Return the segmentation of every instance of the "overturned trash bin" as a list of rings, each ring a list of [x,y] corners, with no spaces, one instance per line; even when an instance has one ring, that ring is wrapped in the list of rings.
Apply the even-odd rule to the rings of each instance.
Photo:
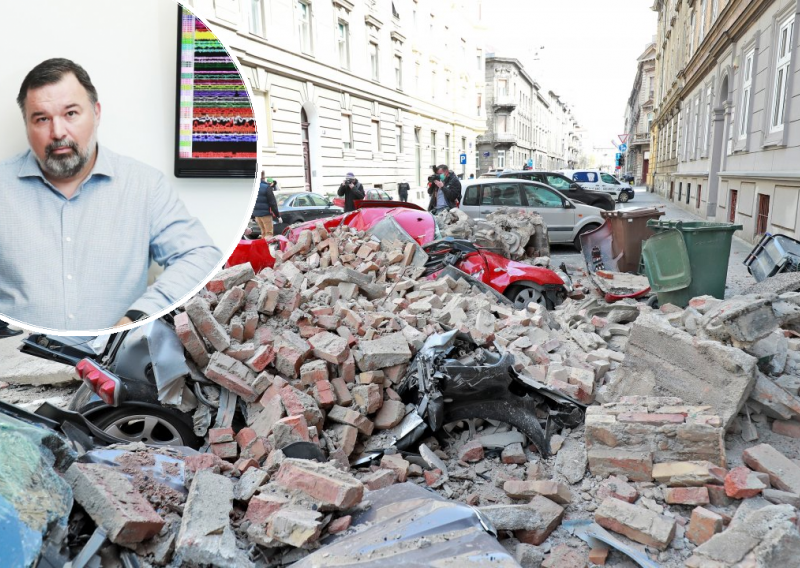
[[[660,304],[670,303],[685,308],[692,298],[707,294],[720,299],[724,298],[732,237],[735,230],[741,230],[743,226],[728,223],[649,220],[646,225],[657,233],[644,243],[642,252],[647,276],[653,290],[657,292]],[[682,242],[683,248],[678,244]]]
[[[772,235],[767,232],[748,255],[743,263],[756,281],[760,282],[779,273],[794,272],[800,271],[800,242],[784,235]]]

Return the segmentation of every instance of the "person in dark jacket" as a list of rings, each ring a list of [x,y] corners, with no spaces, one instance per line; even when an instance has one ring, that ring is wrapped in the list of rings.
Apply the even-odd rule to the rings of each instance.
[[[442,211],[451,209],[457,206],[461,198],[461,184],[459,179],[454,173],[450,171],[447,165],[441,165],[437,167],[437,172],[439,179],[430,184],[428,188],[428,192],[430,199],[428,209],[431,213],[436,214]]]
[[[265,175],[262,171],[258,195],[253,212],[253,216],[258,224],[263,238],[267,239],[273,236],[273,221],[282,222],[276,199],[274,193],[274,189],[277,188],[277,182],[271,178],[265,179]]]
[[[339,188],[337,194],[344,197],[345,201],[344,211],[348,212],[356,210],[355,203],[356,200],[363,200],[365,196],[365,192],[361,183],[357,180],[352,172],[348,172],[345,179]]]
[[[408,195],[410,187],[406,180],[398,184],[398,193],[399,197],[402,202],[408,202]]]

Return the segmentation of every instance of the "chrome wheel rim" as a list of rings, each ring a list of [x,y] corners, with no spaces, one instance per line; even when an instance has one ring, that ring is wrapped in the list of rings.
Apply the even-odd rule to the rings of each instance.
[[[141,442],[152,445],[183,445],[183,440],[175,427],[163,419],[150,415],[131,415],[119,419],[106,426],[105,432],[118,438],[133,442]]]
[[[534,288],[523,288],[516,296],[514,302],[516,309],[524,309],[528,304],[533,303],[544,305],[544,296],[541,291]]]

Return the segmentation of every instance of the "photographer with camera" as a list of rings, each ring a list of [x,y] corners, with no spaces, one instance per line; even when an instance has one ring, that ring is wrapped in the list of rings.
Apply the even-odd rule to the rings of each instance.
[[[448,210],[458,206],[461,199],[461,184],[459,179],[454,173],[450,171],[447,165],[440,165],[436,167],[432,166],[436,174],[428,177],[428,194],[431,196],[428,207],[428,211],[435,215],[444,210]]]
[[[345,179],[339,188],[337,194],[344,197],[345,201],[344,212],[350,212],[355,210],[355,200],[364,200],[365,194],[364,189],[361,183],[357,180],[352,172],[348,172]]]

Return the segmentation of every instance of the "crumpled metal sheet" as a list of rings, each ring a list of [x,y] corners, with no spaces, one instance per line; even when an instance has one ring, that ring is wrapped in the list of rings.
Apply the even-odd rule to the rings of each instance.
[[[0,548],[3,566],[32,566],[39,556],[45,536],[52,530],[66,528],[73,501],[71,487],[55,472],[54,465],[58,464],[65,469],[75,458],[74,451],[70,450],[65,441],[51,431],[16,419],[0,413]]]
[[[387,216],[368,230],[367,234],[377,238],[382,244],[381,249],[385,251],[384,242],[398,241],[402,243],[413,243],[415,251],[410,265],[418,267],[424,266],[428,259],[428,255],[412,236],[411,237],[393,216]]]
[[[118,375],[126,377],[144,377],[146,365],[151,364],[157,387],[159,403],[178,407],[182,402],[186,376],[190,372],[185,360],[184,349],[174,330],[164,321],[157,319],[130,332],[120,348],[111,371]]]
[[[355,515],[349,532],[332,537],[319,550],[294,564],[293,568],[344,567],[372,568],[401,567],[476,568],[520,568],[511,555],[497,540],[494,528],[475,508],[445,498],[408,482],[367,493],[365,499],[372,507]]]
[[[650,560],[646,554],[624,543],[593,521],[584,519],[582,520],[570,520],[562,522],[562,526],[571,533],[585,541],[589,546],[593,548],[601,544],[612,547],[626,555],[643,568],[660,568],[661,565]]]

